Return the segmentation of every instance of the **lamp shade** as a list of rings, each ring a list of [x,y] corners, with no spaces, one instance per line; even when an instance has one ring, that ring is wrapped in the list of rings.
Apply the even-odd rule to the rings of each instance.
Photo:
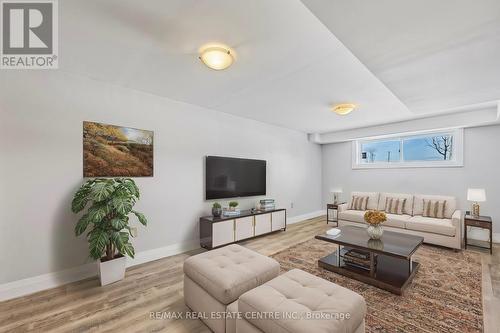
[[[469,188],[467,192],[467,200],[469,201],[478,202],[482,202],[486,201],[486,198],[485,189]]]
[[[330,193],[341,193],[339,194],[343,193],[343,192],[342,188],[332,188],[334,189],[330,189]]]

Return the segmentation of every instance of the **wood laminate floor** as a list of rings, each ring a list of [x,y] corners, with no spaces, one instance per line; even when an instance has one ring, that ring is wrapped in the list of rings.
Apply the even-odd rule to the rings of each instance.
[[[151,312],[184,312],[188,310],[183,301],[182,283],[183,279],[182,266],[184,260],[191,255],[204,251],[202,249],[166,258],[127,269],[125,280],[101,288],[97,278],[88,279],[16,299],[0,303],[0,332],[209,332],[208,328],[199,320],[164,319],[151,319]],[[293,245],[311,238],[333,226],[327,226],[325,217],[321,217],[288,226],[287,230],[244,242],[240,244],[266,255],[270,255]],[[500,298],[500,248],[496,245],[493,257],[483,251],[483,293],[485,332],[499,332],[498,313],[500,313]]]

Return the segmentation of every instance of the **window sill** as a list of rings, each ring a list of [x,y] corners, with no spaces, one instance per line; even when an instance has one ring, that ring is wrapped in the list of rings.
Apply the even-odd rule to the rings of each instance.
[[[352,166],[352,169],[388,169],[409,168],[459,168],[464,166],[464,164],[459,162],[443,163],[426,163],[416,162],[414,163],[409,162],[405,163],[397,163],[385,164],[381,163],[367,164],[356,164]]]

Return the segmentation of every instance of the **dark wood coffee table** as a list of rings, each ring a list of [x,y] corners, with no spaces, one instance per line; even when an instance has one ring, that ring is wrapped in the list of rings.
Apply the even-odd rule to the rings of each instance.
[[[412,256],[423,242],[423,237],[389,231],[385,231],[380,240],[370,240],[365,227],[347,226],[342,226],[340,236],[331,236],[327,234],[318,235],[314,238],[339,245],[339,249],[329,255],[318,260],[318,266],[328,270],[366,283],[396,294],[401,295],[414,277],[420,265],[418,262],[412,261]],[[352,265],[352,255],[350,265],[348,255],[357,254],[366,254],[366,265]]]

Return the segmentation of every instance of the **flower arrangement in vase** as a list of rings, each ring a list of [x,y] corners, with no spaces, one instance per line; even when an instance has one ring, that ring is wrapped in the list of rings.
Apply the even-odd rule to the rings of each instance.
[[[387,216],[386,216],[385,212],[373,210],[369,210],[371,211],[367,211],[364,215],[364,219],[369,225],[367,229],[368,235],[369,235],[371,239],[379,239],[381,238],[383,234],[383,230],[381,226],[381,224],[387,220]]]

